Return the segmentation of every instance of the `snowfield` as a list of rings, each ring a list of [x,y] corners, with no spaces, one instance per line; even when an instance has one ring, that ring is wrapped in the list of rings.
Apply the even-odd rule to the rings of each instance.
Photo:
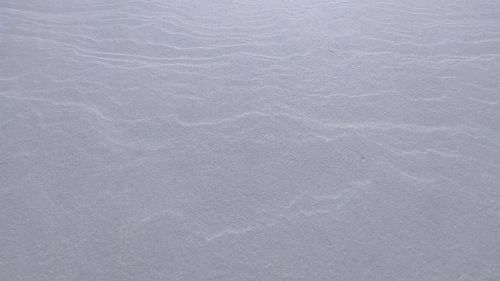
[[[500,1],[490,0],[174,0],[0,0],[0,281],[496,281],[500,280]]]

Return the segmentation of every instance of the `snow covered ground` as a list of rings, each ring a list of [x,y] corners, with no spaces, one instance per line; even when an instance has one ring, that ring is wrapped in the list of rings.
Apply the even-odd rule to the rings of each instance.
[[[500,1],[493,0],[147,0],[0,0],[0,280],[11,281],[317,281],[500,281]]]

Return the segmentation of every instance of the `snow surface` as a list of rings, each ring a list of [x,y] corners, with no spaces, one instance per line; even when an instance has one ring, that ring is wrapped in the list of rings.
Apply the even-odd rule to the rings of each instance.
[[[0,0],[0,281],[209,281],[336,281],[500,281],[500,1],[474,0],[182,0]]]

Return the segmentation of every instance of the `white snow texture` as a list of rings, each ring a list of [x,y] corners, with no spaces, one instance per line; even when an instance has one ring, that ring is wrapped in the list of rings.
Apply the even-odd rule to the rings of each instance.
[[[500,0],[0,0],[0,281],[500,281]]]

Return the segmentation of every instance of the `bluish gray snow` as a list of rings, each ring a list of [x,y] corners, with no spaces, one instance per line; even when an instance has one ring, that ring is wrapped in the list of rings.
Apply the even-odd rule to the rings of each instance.
[[[0,13],[0,280],[13,281],[400,281],[500,281],[500,2],[483,0],[331,0],[1,0]]]

